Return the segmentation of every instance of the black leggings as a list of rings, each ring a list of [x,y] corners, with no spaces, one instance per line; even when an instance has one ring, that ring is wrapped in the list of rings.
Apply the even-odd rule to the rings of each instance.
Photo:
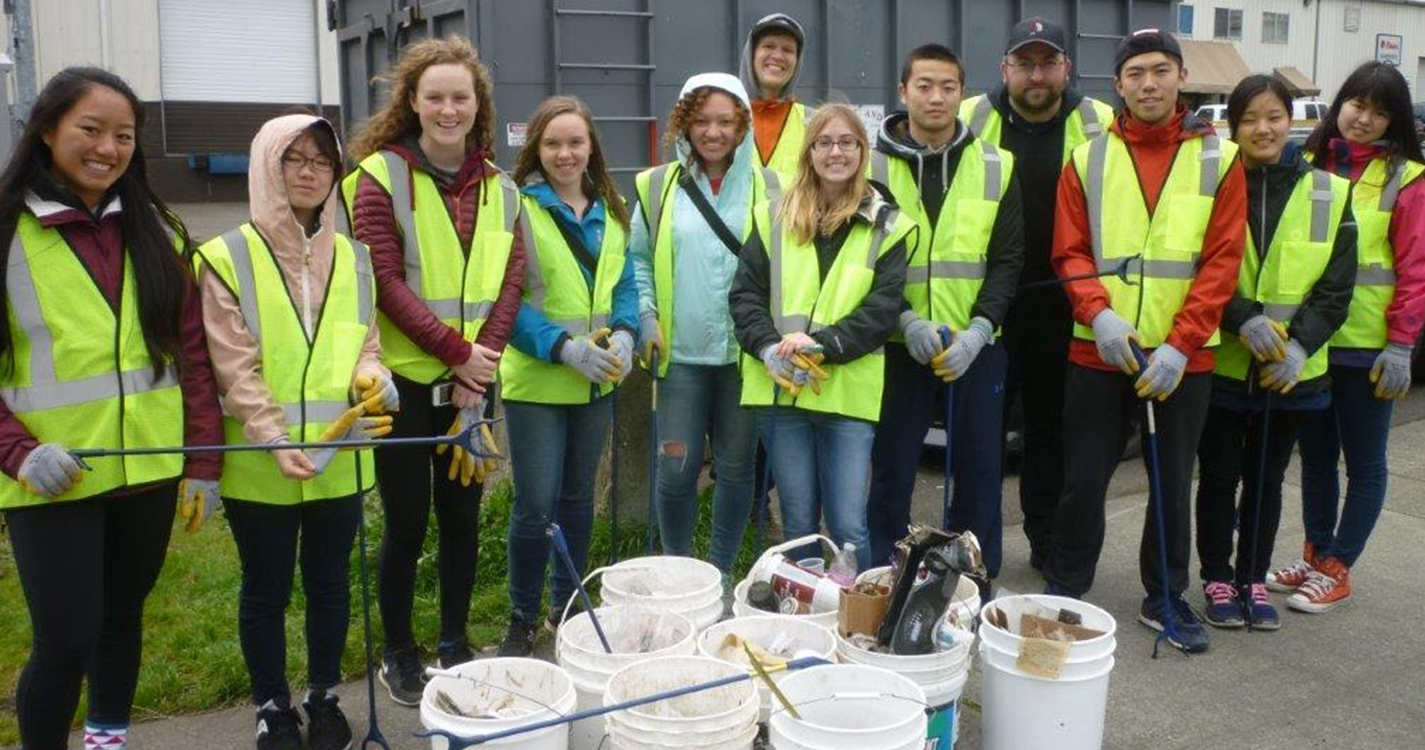
[[[16,710],[22,747],[28,750],[65,750],[85,677],[88,681],[88,718],[98,724],[128,724],[141,661],[143,605],[162,568],[173,523],[177,485],[165,484],[122,495],[38,505],[5,512],[10,540],[30,615],[33,635],[32,648],[17,685]]]
[[[412,615],[416,570],[427,530],[433,497],[439,536],[437,556],[440,597],[440,641],[463,642],[476,571],[481,485],[473,483],[468,488],[446,478],[451,454],[436,456],[434,447],[386,447],[376,451],[377,480],[386,520],[381,546],[378,601],[388,653],[413,646]],[[432,407],[430,387],[394,375],[401,402],[390,437],[427,437],[447,433],[458,411],[452,406]]]

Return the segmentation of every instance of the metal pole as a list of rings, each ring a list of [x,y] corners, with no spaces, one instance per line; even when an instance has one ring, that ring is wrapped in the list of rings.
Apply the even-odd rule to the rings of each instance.
[[[15,122],[22,123],[28,119],[29,112],[37,95],[36,53],[33,34],[31,0],[11,0],[10,21],[14,56],[16,88],[13,116]],[[19,127],[17,124],[17,141]]]

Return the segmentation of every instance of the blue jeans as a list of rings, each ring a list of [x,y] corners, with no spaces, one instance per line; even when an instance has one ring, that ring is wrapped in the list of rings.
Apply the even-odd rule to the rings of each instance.
[[[820,508],[825,514],[830,537],[839,546],[849,542],[856,545],[858,568],[863,571],[870,568],[872,560],[867,527],[867,497],[870,481],[871,449],[875,434],[875,424],[866,421],[790,407],[768,407],[759,410],[757,417],[762,438],[766,445],[780,500],[784,537],[789,540],[819,532],[821,527]]]
[[[1007,357],[1004,345],[999,342],[985,347],[966,374],[955,382],[951,450],[954,475],[949,531],[972,531],[979,540],[990,577],[998,575],[1002,556],[1002,428]],[[922,444],[934,418],[944,419],[946,385],[929,368],[914,361],[902,344],[890,343],[885,346],[886,373],[881,412],[874,443],[872,484],[867,512],[873,565],[888,565],[894,543],[906,535]]]
[[[751,412],[740,407],[741,379],[736,365],[712,366],[672,364],[658,387],[660,391],[656,422],[658,442],[657,513],[664,554],[690,556],[698,516],[697,481],[701,470],[705,436],[711,434],[716,480],[713,501],[711,560],[725,575],[730,573],[747,527],[753,499],[753,477],[756,446],[756,422]]]
[[[530,622],[536,621],[543,593],[546,563],[551,563],[551,612],[556,618],[575,591],[575,582],[555,553],[545,533],[549,522],[557,522],[562,529],[575,565],[582,575],[586,567],[593,521],[593,496],[596,475],[612,418],[612,397],[605,397],[583,405],[551,405],[522,402],[505,402],[505,412],[514,485],[514,500],[508,534],[509,586],[511,604],[515,615]]]
[[[1334,364],[1330,367],[1332,406],[1308,417],[1302,427],[1299,439],[1303,496],[1303,517],[1307,540],[1314,546],[1318,558],[1335,557],[1347,566],[1353,566],[1362,553],[1384,504],[1387,486],[1387,447],[1394,401],[1374,397],[1368,369]],[[1340,491],[1337,465],[1343,452],[1348,476],[1344,502],[1338,509]]]

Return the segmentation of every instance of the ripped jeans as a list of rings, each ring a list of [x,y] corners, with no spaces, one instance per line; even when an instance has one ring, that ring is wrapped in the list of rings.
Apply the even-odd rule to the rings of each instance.
[[[741,382],[737,365],[708,366],[671,364],[660,385],[657,424],[659,445],[657,491],[657,511],[664,554],[690,556],[698,515],[697,482],[701,470],[706,436],[711,435],[716,476],[712,513],[712,537],[709,558],[725,575],[730,573],[748,524],[753,500],[754,459],[757,440],[754,415],[740,406]]]

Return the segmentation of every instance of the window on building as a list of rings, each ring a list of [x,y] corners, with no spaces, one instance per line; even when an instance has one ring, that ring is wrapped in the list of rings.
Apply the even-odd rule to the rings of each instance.
[[[1178,19],[1177,34],[1185,36],[1191,36],[1193,32],[1194,18],[1194,9],[1192,5],[1181,4],[1178,8]]]
[[[1288,42],[1289,32],[1289,14],[1285,13],[1263,12],[1262,42],[1284,44]]]
[[[1243,11],[1239,9],[1223,8],[1215,8],[1213,37],[1217,39],[1242,40],[1242,21]]]

